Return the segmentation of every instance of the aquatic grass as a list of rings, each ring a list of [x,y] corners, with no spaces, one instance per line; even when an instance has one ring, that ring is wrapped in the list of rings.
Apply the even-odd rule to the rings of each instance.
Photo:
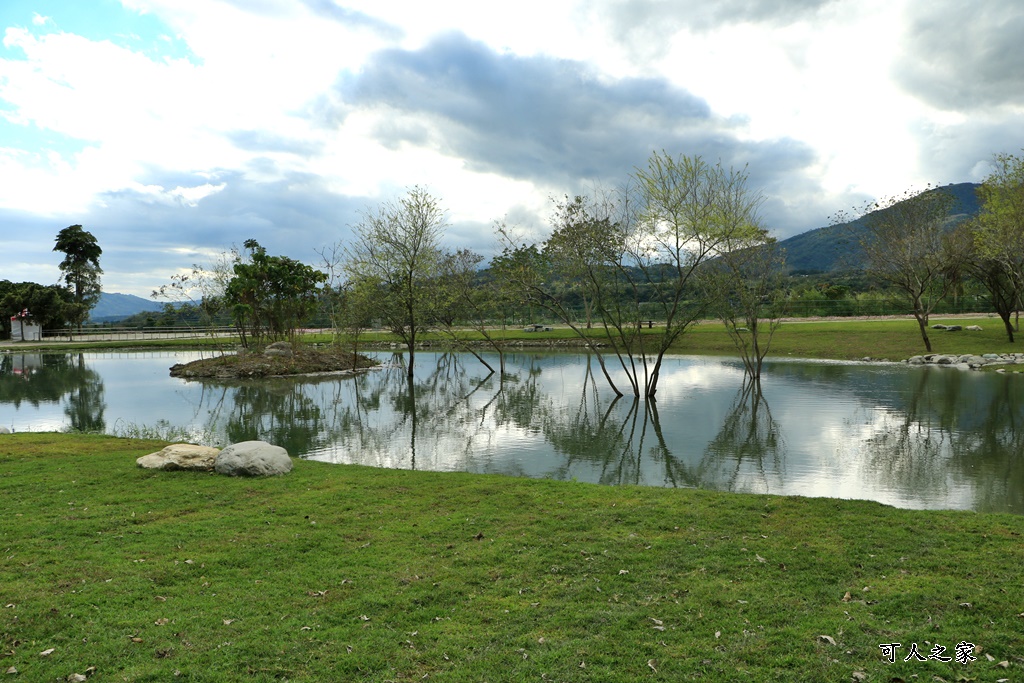
[[[298,460],[287,477],[253,480],[192,473],[156,473],[136,468],[134,458],[165,445],[160,441],[40,433],[0,436],[0,492],[6,508],[0,524],[0,670],[18,669],[17,680],[57,681],[87,670],[103,680],[159,681],[444,680],[654,681],[851,680],[1011,679],[1020,676],[1024,649],[1023,517],[998,514],[900,510],[869,502],[594,485],[482,475],[385,470]],[[978,645],[973,663],[902,661],[915,641],[927,657],[935,643],[952,650],[961,641]],[[887,663],[878,644],[901,642],[894,664]]]

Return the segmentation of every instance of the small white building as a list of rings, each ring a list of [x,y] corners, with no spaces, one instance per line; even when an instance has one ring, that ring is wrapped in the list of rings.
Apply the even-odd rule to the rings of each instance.
[[[12,341],[42,341],[42,329],[40,325],[24,319],[18,316],[11,316],[11,331]]]

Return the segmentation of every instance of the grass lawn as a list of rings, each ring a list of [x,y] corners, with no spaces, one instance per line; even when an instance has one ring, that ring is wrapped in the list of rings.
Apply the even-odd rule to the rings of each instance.
[[[133,460],[165,444],[92,435],[0,434],[0,676],[10,681],[65,681],[76,672],[101,681],[686,681],[992,681],[1024,677],[1024,516],[899,510],[868,502],[593,485],[462,474],[395,471],[296,460],[292,474],[270,479],[234,479],[205,474],[143,471]],[[939,661],[928,656],[954,656],[958,643],[972,643],[972,662]],[[880,644],[901,643],[890,664]],[[914,643],[926,661],[904,661]]]

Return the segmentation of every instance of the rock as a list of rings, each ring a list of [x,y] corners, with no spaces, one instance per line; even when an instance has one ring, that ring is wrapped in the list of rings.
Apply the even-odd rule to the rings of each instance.
[[[945,327],[946,332],[947,331],[952,332],[962,331],[962,326],[958,325],[950,325]]]
[[[289,342],[279,341],[271,344],[266,347],[263,352],[263,356],[271,356],[292,357],[294,353],[292,346]]]
[[[968,331],[983,331],[983,328],[977,325],[971,325],[964,328]]]
[[[292,470],[293,465],[288,453],[284,448],[261,441],[247,441],[230,445],[221,451],[217,457],[214,466],[216,472],[230,476],[266,476],[284,474]]]
[[[946,325],[942,324],[933,324],[932,326],[931,324],[931,329],[938,330],[944,330],[948,329]]]
[[[907,362],[912,365],[921,365],[925,363],[924,357],[920,356],[912,356]]]
[[[213,469],[215,460],[220,452],[217,448],[186,444],[172,444],[157,452],[146,455],[137,459],[137,465],[142,468],[169,471],[181,470],[200,471],[208,471]]]

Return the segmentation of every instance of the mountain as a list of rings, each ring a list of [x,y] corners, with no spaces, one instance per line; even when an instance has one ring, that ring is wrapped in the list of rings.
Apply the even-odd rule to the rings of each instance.
[[[133,295],[127,294],[102,292],[100,296],[100,300],[90,313],[90,322],[114,322],[135,314],[146,311],[161,311],[163,304]]]
[[[864,270],[865,258],[860,244],[866,233],[865,219],[861,217],[856,220],[812,230],[781,241],[779,245],[786,250],[787,266],[793,274],[809,274],[848,270]],[[976,193],[977,183],[960,183],[945,186],[932,191],[943,191],[951,193],[957,201],[950,218],[953,223],[975,216],[980,209]]]

